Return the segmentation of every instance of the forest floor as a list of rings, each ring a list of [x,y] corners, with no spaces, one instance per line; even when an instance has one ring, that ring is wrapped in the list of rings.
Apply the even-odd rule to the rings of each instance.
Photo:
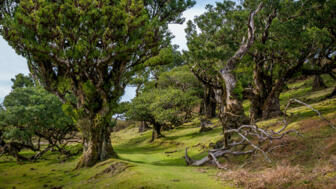
[[[211,119],[214,129],[203,133],[199,133],[199,119],[195,119],[177,128],[162,133],[166,136],[151,143],[151,131],[140,133],[135,125],[111,134],[112,143],[120,159],[111,159],[100,163],[92,167],[74,171],[79,156],[66,159],[55,152],[50,152],[37,162],[15,162],[13,158],[7,157],[0,157],[0,188],[82,188],[140,188],[144,189],[151,188],[159,189],[168,188],[214,189],[219,188],[336,188],[336,131],[329,126],[327,122],[320,119],[315,113],[305,106],[291,106],[288,112],[289,129],[295,128],[301,132],[302,136],[291,134],[278,141],[274,141],[274,145],[281,145],[271,153],[272,163],[268,163],[260,153],[252,157],[243,156],[220,160],[228,168],[225,170],[217,170],[214,166],[192,167],[187,167],[183,158],[186,146],[189,148],[188,153],[194,160],[206,155],[210,143],[214,143],[221,138],[221,129],[217,119]],[[317,91],[311,91],[312,78],[289,84],[287,90],[281,94],[281,104],[283,109],[290,98],[296,98],[310,104],[336,125],[336,98],[325,98],[333,89],[335,83],[329,77],[324,77],[328,88]],[[281,117],[257,123],[261,127],[267,127],[280,128],[276,123]],[[80,149],[80,145],[74,145],[70,148],[75,151]],[[30,155],[30,151],[23,151],[23,155]],[[247,112],[249,105],[247,101],[244,105]]]

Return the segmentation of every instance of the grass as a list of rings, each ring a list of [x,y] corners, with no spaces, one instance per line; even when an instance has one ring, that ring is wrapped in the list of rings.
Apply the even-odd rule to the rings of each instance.
[[[214,143],[221,138],[221,127],[216,127],[212,130],[204,133],[199,133],[199,122],[197,118],[175,129],[162,132],[167,137],[159,139],[152,143],[150,142],[151,132],[138,133],[138,128],[134,126],[112,133],[112,143],[120,159],[111,159],[100,163],[93,167],[74,171],[79,155],[67,160],[52,152],[45,154],[42,159],[34,163],[30,162],[16,163],[12,157],[0,157],[0,189],[5,188],[116,188],[121,189],[126,188],[196,188],[276,188],[332,188],[336,175],[336,132],[325,121],[321,121],[316,114],[306,107],[299,105],[294,105],[288,110],[290,124],[289,129],[293,128],[297,129],[303,133],[303,138],[292,134],[279,141],[274,141],[274,145],[284,145],[271,153],[272,163],[267,163],[259,153],[254,157],[243,156],[229,159],[229,162],[224,159],[220,161],[227,166],[228,170],[220,171],[211,166],[199,167],[186,167],[183,158],[186,146],[191,157],[197,159],[206,155],[210,143]],[[324,99],[335,85],[328,77],[324,77],[329,88],[312,92],[311,88],[312,78],[288,84],[288,89],[281,94],[281,104],[283,108],[289,98],[297,98],[309,103],[329,119],[336,123],[336,98]],[[127,168],[123,171],[117,174],[103,172],[111,166],[121,162]],[[264,127],[271,125],[275,130],[280,126],[275,124],[281,118],[276,118],[259,122],[258,125]],[[244,101],[244,107],[247,112],[250,104]],[[30,151],[23,151],[22,155],[30,155]],[[219,125],[218,120],[213,118],[214,125]],[[79,146],[73,146],[74,150]]]

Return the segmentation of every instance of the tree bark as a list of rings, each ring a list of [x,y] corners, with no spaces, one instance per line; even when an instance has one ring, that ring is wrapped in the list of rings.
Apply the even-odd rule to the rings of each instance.
[[[115,159],[117,156],[112,147],[110,138],[111,128],[110,130],[107,120],[106,122],[106,117],[100,117],[98,113],[94,119],[85,118],[78,120],[78,125],[83,135],[83,154],[78,163],[76,168],[89,167],[94,165],[98,162],[114,157]]]
[[[245,116],[244,111],[242,104],[242,98],[239,97],[234,91],[237,86],[237,81],[231,70],[227,69],[225,69],[221,71],[221,75],[224,81],[225,85],[225,108],[223,113],[224,113],[226,125],[227,128],[237,128],[240,124],[248,122],[248,118]]]
[[[220,70],[220,75],[224,83],[225,89],[222,91],[225,96],[225,108],[221,119],[224,124],[223,129],[236,128],[241,124],[248,122],[248,118],[244,115],[244,110],[242,104],[242,99],[238,94],[244,92],[237,90],[237,80],[234,74],[234,70],[241,59],[242,59],[253,44],[255,39],[255,30],[256,30],[254,21],[254,17],[262,8],[263,4],[261,2],[255,10],[250,12],[248,20],[248,31],[247,40],[243,39],[242,43],[239,48],[229,60],[227,61],[222,70]],[[227,140],[229,137],[224,135],[225,147],[227,144]]]
[[[282,90],[278,89],[274,89],[267,97],[263,105],[262,112],[262,119],[268,119],[274,117],[280,116],[283,114],[281,110],[280,111],[280,106],[279,97]]]
[[[251,102],[250,109],[249,108],[250,118],[250,123],[252,124],[257,122],[262,116],[263,104],[264,100],[261,99],[259,95],[255,94],[254,94],[249,97],[249,98]]]
[[[152,142],[156,139],[163,137],[163,135],[161,133],[161,124],[160,124],[156,122],[154,122],[153,125],[152,137],[151,142]]]
[[[200,108],[200,113],[201,115],[205,115],[206,118],[212,118],[216,116],[216,104],[215,95],[213,90],[210,86],[206,86],[205,84],[204,89],[204,94],[202,102]]]
[[[322,77],[319,75],[315,75],[314,78],[312,89],[314,91],[320,90],[325,88],[327,87],[323,81]]]

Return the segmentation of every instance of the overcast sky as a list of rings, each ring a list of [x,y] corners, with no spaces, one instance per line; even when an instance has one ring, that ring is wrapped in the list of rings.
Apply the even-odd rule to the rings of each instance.
[[[25,58],[16,54],[16,53],[7,43],[0,35],[0,103],[6,95],[11,91],[11,78],[13,78],[19,73],[28,74],[28,70]],[[172,43],[180,46],[180,49],[186,49],[186,41],[184,29],[185,29],[187,20],[192,20],[196,16],[202,14],[205,10],[206,4],[215,4],[216,0],[197,0],[197,4],[192,8],[184,12],[184,17],[186,18],[186,22],[183,25],[179,25],[175,24],[170,25],[169,28],[175,36]],[[135,93],[134,89],[128,87],[124,96],[123,95],[123,100],[129,100],[134,97]]]

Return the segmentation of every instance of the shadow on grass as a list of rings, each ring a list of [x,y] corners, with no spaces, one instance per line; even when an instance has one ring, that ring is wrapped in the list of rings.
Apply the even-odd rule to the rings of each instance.
[[[158,161],[154,161],[152,162],[135,160],[128,158],[124,157],[120,157],[120,159],[126,161],[139,164],[153,165],[156,166],[186,166],[186,164],[184,158],[184,154],[179,154],[180,156],[172,158],[159,160]],[[202,152],[192,155],[192,158],[196,159],[200,159],[206,156],[207,154],[207,152]]]

